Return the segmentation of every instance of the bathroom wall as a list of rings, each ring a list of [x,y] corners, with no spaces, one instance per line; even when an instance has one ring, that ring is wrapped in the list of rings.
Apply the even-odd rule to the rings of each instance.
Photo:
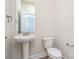
[[[36,25],[35,30],[36,28],[35,32],[36,30],[35,35],[36,35],[35,39],[31,42],[30,47],[30,54],[31,56],[36,55],[45,51],[45,50],[42,44],[42,38],[45,36],[53,36],[54,34],[54,27],[55,13],[56,15],[55,10],[56,12],[55,4],[55,0],[36,0],[35,3],[36,7],[35,5],[36,9],[35,7],[36,13],[35,12],[36,16],[36,20],[35,23]],[[11,36],[10,34],[11,40],[10,38],[11,42],[11,45],[10,43],[11,47],[11,59],[22,59],[22,48],[21,44],[17,43],[14,39],[14,37],[16,34],[16,30],[17,26],[16,28],[17,19],[18,19],[16,14],[17,10],[16,12],[17,8],[16,10],[17,7],[15,7],[16,5],[16,0],[12,0],[10,1],[11,5],[11,9],[10,7],[12,16],[12,20],[11,25],[12,23],[11,28],[11,33],[10,31]]]
[[[71,59],[74,59],[70,57],[74,56],[73,55],[73,50],[75,50],[71,47],[66,46],[65,43],[68,42],[72,43],[73,45],[74,41],[74,36],[73,36],[74,34],[73,29],[74,31],[73,27],[74,25],[73,21],[74,17],[73,12],[73,2],[75,1],[71,0],[36,0],[35,2],[36,8],[35,8],[36,10],[36,14],[35,12],[36,16],[36,25],[35,29],[36,27],[36,33],[35,31],[36,38],[31,42],[30,47],[30,55],[33,56],[31,55],[36,55],[45,51],[45,50],[42,44],[42,38],[45,36],[55,36],[55,43],[57,44],[55,44],[57,48],[58,48],[62,51],[64,55]],[[15,39],[14,41],[14,37],[16,34],[16,29],[15,25],[16,27],[16,21],[14,20],[17,20],[16,11],[16,6],[15,8],[16,4],[16,0],[10,0],[10,2],[8,3],[11,7],[9,8],[11,9],[10,12],[12,16],[12,20],[13,19],[10,25],[10,28],[7,28],[11,30],[7,30],[10,32],[6,32],[11,34],[9,34],[10,40],[8,41],[12,42],[8,45],[10,45],[10,50],[7,49],[7,51],[11,51],[12,52],[8,55],[7,56],[11,55],[9,56],[12,58],[6,58],[9,59],[22,59],[22,48],[21,44],[16,43]]]
[[[26,11],[24,12],[26,13],[30,13],[35,14],[35,5],[31,3],[25,2],[21,2],[22,4],[22,10]]]
[[[34,33],[36,37],[31,43],[30,46],[30,54],[31,56],[34,55],[44,52],[45,50],[42,43],[42,38],[46,36],[53,36],[54,34],[54,24],[55,16],[56,12],[55,14],[56,9],[55,11],[56,7],[55,4],[55,0],[36,0],[35,3],[35,11],[36,9],[35,14],[35,18],[36,16],[35,22],[36,26],[35,24],[35,33]],[[24,9],[25,7],[25,5],[24,7],[25,3],[23,3]]]
[[[5,38],[6,36],[5,43],[5,58],[7,59],[11,59],[11,39],[10,41],[11,37],[10,38],[11,35],[11,24],[12,26],[11,22],[9,25],[8,20],[7,16],[6,18],[7,15],[11,15],[11,5],[9,5],[11,1],[9,0],[5,0],[6,4],[5,2],[5,8],[6,6],[5,10],[6,8],[5,14]]]
[[[72,47],[66,46],[66,43],[69,42],[70,44],[74,44],[74,0],[56,0],[56,17],[55,24],[56,22],[55,26],[56,24],[55,28],[56,26],[55,31],[55,40],[56,38],[55,43],[57,44],[55,44],[57,48],[59,48],[65,56],[67,59],[74,59],[74,48]]]
[[[20,12],[21,4],[20,6],[21,2],[20,1],[22,0],[11,0],[11,7],[12,19],[12,31],[11,35],[12,33],[11,38],[11,59],[22,59],[22,48],[21,44],[17,43],[14,38],[14,37],[17,33],[16,29],[19,27],[16,27],[16,26],[18,22],[17,23],[18,18],[17,17],[19,16],[15,15],[19,12],[16,10],[19,10]],[[19,5],[15,4],[18,2]],[[17,8],[18,7],[20,8]]]
[[[36,11],[35,12],[36,16],[35,14],[36,18],[36,31],[35,29],[36,33],[35,31],[36,39],[32,41],[31,46],[31,51],[30,49],[31,55],[32,55],[44,52],[45,50],[42,43],[42,38],[46,36],[53,36],[54,34],[54,23],[56,12],[55,14],[56,9],[55,2],[56,4],[55,0],[36,0],[35,5],[36,8],[35,9]]]
[[[5,21],[5,30],[7,39],[5,39],[5,58],[8,59],[22,59],[21,50],[21,45],[17,43],[16,42],[14,39],[14,37],[16,33],[16,28],[15,24],[16,26],[16,21],[15,20],[17,19],[16,14],[16,0],[6,0],[6,4],[5,7],[6,5],[5,13],[6,11],[5,15],[9,15],[12,16],[12,20],[9,24],[8,22],[8,18],[6,16]]]

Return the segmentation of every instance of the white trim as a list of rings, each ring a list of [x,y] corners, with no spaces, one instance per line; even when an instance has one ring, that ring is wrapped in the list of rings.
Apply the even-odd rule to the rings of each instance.
[[[35,54],[35,55],[30,56],[30,59],[37,59],[47,56],[47,54],[44,50],[43,52]]]

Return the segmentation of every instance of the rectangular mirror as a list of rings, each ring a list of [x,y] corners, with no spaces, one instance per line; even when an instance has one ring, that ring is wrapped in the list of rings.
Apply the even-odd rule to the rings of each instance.
[[[18,32],[21,33],[31,33],[35,32],[35,7],[34,0],[18,0],[17,2],[18,6],[17,4],[18,9],[17,7],[18,15]]]

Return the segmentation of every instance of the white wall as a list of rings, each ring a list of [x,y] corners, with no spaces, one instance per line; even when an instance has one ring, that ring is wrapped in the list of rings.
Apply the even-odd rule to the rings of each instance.
[[[35,4],[36,3],[35,7],[36,6],[35,10],[37,11],[35,11],[36,17],[36,29],[35,36],[36,34],[36,39],[32,41],[31,46],[31,51],[30,49],[31,55],[39,53],[43,52],[41,51],[45,51],[45,50],[42,43],[42,37],[47,36],[53,36],[54,34],[54,27],[55,13],[56,15],[55,10],[56,10],[55,7],[55,0],[36,0]]]
[[[34,55],[42,52],[45,51],[45,50],[42,44],[42,37],[47,36],[53,36],[54,34],[54,27],[55,13],[56,15],[55,10],[55,0],[36,0],[35,4],[36,2],[36,9],[35,7],[36,11],[36,29],[35,36],[36,34],[36,39],[33,40],[30,45],[30,55]],[[22,48],[21,44],[18,44],[14,39],[15,34],[16,36],[16,25],[17,21],[14,21],[18,19],[16,13],[17,11],[15,10],[17,10],[15,6],[16,6],[16,2],[15,4],[16,0],[12,0],[10,1],[11,5],[11,9],[10,7],[11,11],[11,13],[13,18],[11,19],[13,19],[11,23],[12,24],[11,27],[11,33],[10,31],[11,36],[10,34],[11,40],[11,59],[21,59],[22,57]]]
[[[35,2],[36,4],[36,9],[35,7],[36,11],[36,14],[35,12],[36,16],[36,29],[35,36],[36,34],[36,39],[33,40],[30,45],[30,55],[32,55],[43,52],[44,50],[45,52],[45,50],[42,44],[42,37],[47,36],[55,36],[56,38],[55,42],[57,43],[55,44],[57,48],[59,48],[63,53],[65,55],[68,57],[72,54],[73,56],[73,48],[69,47],[65,45],[66,42],[70,42],[72,43],[74,42],[73,37],[74,37],[73,34],[74,34],[73,31],[73,24],[74,26],[73,21],[73,0],[36,0]],[[10,59],[21,59],[22,57],[22,48],[21,44],[16,43],[16,42],[13,38],[16,34],[16,30],[15,23],[16,25],[15,21],[17,18],[16,19],[16,14],[15,10],[16,12],[16,6],[15,8],[16,4],[16,0],[10,0],[11,2],[10,1],[11,5],[11,6],[10,10],[11,8],[11,13],[13,17],[13,20],[11,24],[12,24],[11,27],[10,38],[11,36],[11,56],[12,58]]]
[[[56,17],[57,15],[56,19],[55,23],[56,22],[55,26],[56,24],[55,28],[56,26],[55,30],[56,29],[55,33],[56,41],[55,43],[57,44],[55,44],[57,48],[58,48],[62,51],[65,56],[67,56],[68,59],[73,59],[74,55],[74,48],[73,47],[69,47],[65,45],[67,42],[72,43],[70,44],[74,44],[74,0],[56,0]]]
[[[22,11],[26,11],[24,12],[30,14],[35,14],[35,5],[30,3],[22,2]]]
[[[5,15],[6,15],[5,18],[5,35],[7,38],[5,40],[5,58],[7,59],[11,59],[11,39],[10,41],[11,37],[10,38],[11,34],[11,24],[12,26],[11,22],[9,25],[8,20],[7,16],[6,18],[7,15],[11,15],[11,5],[9,5],[11,1],[9,0],[4,1],[6,2],[5,5],[6,9],[5,7],[6,11],[5,9]]]
[[[6,30],[6,34],[8,34],[8,37],[9,39],[6,39],[6,43],[8,43],[8,46],[6,45],[6,49],[5,50],[6,50],[6,59],[21,59],[22,55],[21,55],[21,49],[20,48],[21,48],[21,45],[17,43],[14,39],[14,37],[16,33],[16,26],[15,26],[16,25],[16,21],[15,21],[17,18],[16,18],[16,0],[9,0],[9,1],[7,0],[7,4],[6,5],[8,4],[8,7],[6,6],[6,16],[8,14],[12,16],[12,22],[9,24],[9,23],[4,24],[6,25],[6,29],[5,30]],[[6,22],[8,21],[6,17]],[[8,8],[8,7],[10,7]],[[7,11],[7,10],[9,10]],[[9,46],[9,48],[8,47]],[[7,41],[8,41],[8,42]]]
[[[47,0],[37,0],[35,3],[35,8],[36,6],[35,11],[36,9],[35,13],[36,19],[35,18],[36,23],[35,21],[36,26],[35,24],[36,28],[35,31],[36,39],[34,39],[30,45],[30,55],[32,55],[43,52],[44,51],[46,50],[43,48],[42,39],[44,36],[53,36],[54,34],[54,27],[55,13],[56,15],[55,11],[56,7],[55,4],[55,0],[49,0],[51,1]],[[25,6],[24,2],[23,5],[24,7],[22,8],[26,9]],[[27,7],[27,6],[26,5],[26,7]]]

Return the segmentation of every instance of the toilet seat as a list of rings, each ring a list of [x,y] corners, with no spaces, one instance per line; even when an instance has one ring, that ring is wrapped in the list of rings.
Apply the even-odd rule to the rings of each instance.
[[[53,57],[62,57],[62,55],[59,49],[55,48],[47,48],[48,54]]]

